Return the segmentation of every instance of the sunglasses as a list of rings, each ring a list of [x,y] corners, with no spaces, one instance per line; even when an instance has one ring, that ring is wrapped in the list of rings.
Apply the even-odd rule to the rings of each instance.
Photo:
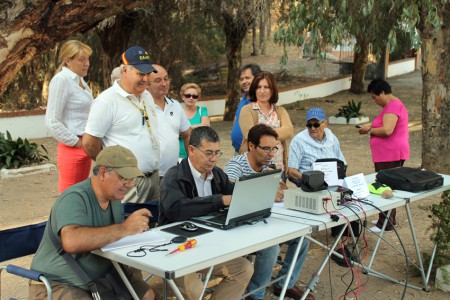
[[[197,99],[200,97],[198,95],[192,94],[183,94],[184,97],[188,99],[189,98]]]
[[[310,129],[313,127],[316,128],[320,127],[323,122],[319,122],[321,123],[307,123],[306,126],[307,127]]]

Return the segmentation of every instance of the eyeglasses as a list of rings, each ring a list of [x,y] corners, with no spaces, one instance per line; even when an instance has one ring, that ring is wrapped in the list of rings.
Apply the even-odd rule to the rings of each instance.
[[[201,150],[201,149],[196,146],[193,146],[201,152],[209,159],[214,158],[212,157],[217,156],[217,158],[220,158],[221,157],[223,153],[220,151],[212,152],[214,151],[207,151],[205,152]]]
[[[137,178],[125,178],[118,173],[118,172],[113,169],[109,168],[106,168],[107,172],[112,173],[110,172],[114,172],[123,185],[128,185],[130,184],[135,185]]]
[[[280,149],[277,147],[272,147],[274,148],[268,147],[262,147],[258,145],[257,147],[261,149],[266,153],[275,153]]]
[[[158,78],[152,81],[149,81],[156,84],[161,84],[162,82],[167,83],[167,84],[171,82],[171,79],[169,78]]]
[[[190,98],[197,99],[199,98],[199,95],[191,94],[183,94],[184,97],[188,99]]]
[[[307,127],[310,129],[313,127],[316,128],[320,127],[323,122],[323,121],[319,123],[307,123],[306,126]]]

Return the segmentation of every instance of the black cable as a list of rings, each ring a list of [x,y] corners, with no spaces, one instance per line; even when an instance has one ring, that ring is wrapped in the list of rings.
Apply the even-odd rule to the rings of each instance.
[[[364,204],[371,206],[379,211],[380,211],[381,214],[385,216],[386,220],[391,224],[394,231],[396,235],[403,250],[406,262],[405,282],[402,297],[403,300],[406,294],[406,290],[408,282],[409,265],[409,261],[408,256],[406,252],[406,250],[401,238],[398,233],[394,225],[391,221],[381,209],[369,202],[358,198],[357,198],[353,201],[358,201]]]
[[[354,288],[350,289],[355,279],[355,275],[353,271],[353,266],[351,258],[347,259],[350,261],[350,267],[349,265],[350,270],[343,275],[341,276],[341,280],[345,285],[344,276],[350,272],[352,273],[351,281],[347,286],[345,293],[346,296],[349,292],[354,292]],[[359,225],[362,227],[362,221],[358,214],[349,206],[352,204],[349,204],[341,202],[341,206],[343,206],[347,208],[351,211],[352,211],[354,215],[358,218]],[[349,234],[351,228],[351,222],[349,221],[347,229]],[[358,233],[355,244],[358,244],[360,236],[360,233]],[[358,263],[361,264],[360,257],[360,253],[356,253],[358,254]],[[354,257],[353,255],[356,249],[356,247],[355,246],[351,252],[352,256]],[[358,281],[358,288],[360,287]],[[343,251],[343,254],[345,254],[345,251]],[[348,240],[349,236],[347,236]]]
[[[299,216],[294,216],[277,212],[272,212],[272,214],[276,214],[278,215],[290,217],[294,218],[301,219],[305,220],[318,222],[323,224],[325,228],[325,233],[326,243],[328,246],[329,241],[328,239],[328,235],[327,226],[325,222],[320,220],[312,219]],[[330,290],[331,299],[333,299],[333,290],[331,282],[331,264],[329,259],[328,263],[329,269],[329,278],[330,286],[331,292]]]

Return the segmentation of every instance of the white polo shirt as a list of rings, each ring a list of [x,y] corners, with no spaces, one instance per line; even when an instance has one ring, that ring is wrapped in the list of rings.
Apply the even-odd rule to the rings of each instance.
[[[154,171],[159,168],[159,162],[160,152],[157,131],[158,124],[152,96],[147,90],[140,95],[140,99],[122,89],[117,80],[112,86],[100,94],[94,101],[91,108],[85,132],[93,136],[101,138],[103,147],[115,145],[120,145],[131,150],[137,159],[140,170],[145,173]],[[143,120],[141,112],[138,107],[144,109],[144,103],[148,116],[148,120],[151,126],[151,130],[148,129],[147,122]]]
[[[159,171],[160,176],[164,176],[167,170],[173,166],[177,165],[180,147],[179,140],[179,134],[189,129],[191,125],[183,110],[181,104],[176,100],[165,97],[165,103],[164,110],[154,103],[154,108],[156,112],[158,121],[158,135],[161,151]]]

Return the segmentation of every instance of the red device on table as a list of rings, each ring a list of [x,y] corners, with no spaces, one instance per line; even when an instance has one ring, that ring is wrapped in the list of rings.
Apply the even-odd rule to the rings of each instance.
[[[178,252],[182,252],[187,249],[193,248],[197,243],[198,242],[194,239],[190,239],[185,243],[183,245],[179,246],[175,249],[166,255],[172,254]]]

